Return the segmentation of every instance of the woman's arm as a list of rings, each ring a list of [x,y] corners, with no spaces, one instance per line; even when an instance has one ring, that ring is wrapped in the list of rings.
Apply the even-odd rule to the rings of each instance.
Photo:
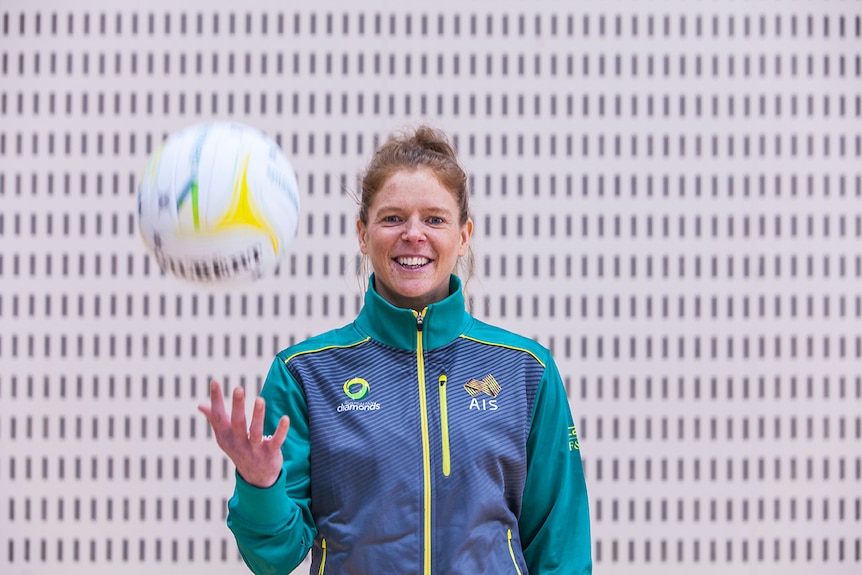
[[[589,575],[592,570],[589,506],[580,450],[565,389],[555,363],[549,358],[537,394],[527,446],[527,473],[519,526],[523,551],[530,575]]]
[[[237,465],[236,484],[234,493],[228,504],[227,524],[235,536],[240,553],[251,570],[258,575],[288,573],[302,562],[312,545],[316,532],[310,509],[309,449],[307,405],[301,387],[291,376],[280,357],[276,357],[270,369],[260,397],[256,399],[252,420],[245,441],[241,436],[245,427],[243,395],[235,390],[229,432],[225,426],[226,416],[219,413],[220,389],[215,389],[211,408],[201,407],[213,426],[219,444]],[[249,459],[247,451],[267,444],[276,446],[278,467],[271,469],[272,459]],[[236,445],[242,446],[238,455]],[[271,479],[274,470],[276,479]]]

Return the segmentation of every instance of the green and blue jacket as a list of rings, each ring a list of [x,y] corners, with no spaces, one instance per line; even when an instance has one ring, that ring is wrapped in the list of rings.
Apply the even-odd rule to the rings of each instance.
[[[228,523],[246,563],[254,573],[286,575],[312,551],[312,573],[425,575],[454,574],[582,575],[592,572],[588,501],[578,441],[564,387],[550,352],[534,341],[479,321],[466,312],[460,281],[452,275],[449,297],[419,312],[394,307],[375,292],[372,277],[363,308],[354,322],[281,351],[273,362],[261,393],[266,401],[265,433],[272,433],[282,413],[292,420],[283,451],[285,462],[280,478],[271,488],[254,488],[237,475],[235,492],[229,503]]]

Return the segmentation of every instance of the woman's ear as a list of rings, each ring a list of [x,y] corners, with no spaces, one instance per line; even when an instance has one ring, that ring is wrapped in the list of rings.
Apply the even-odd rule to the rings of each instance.
[[[357,219],[356,224],[359,246],[361,254],[367,254],[366,229],[361,220]]]
[[[462,227],[461,230],[461,240],[458,255],[463,256],[467,253],[469,245],[470,240],[472,236],[473,230],[473,224],[472,219],[468,218],[468,219]]]

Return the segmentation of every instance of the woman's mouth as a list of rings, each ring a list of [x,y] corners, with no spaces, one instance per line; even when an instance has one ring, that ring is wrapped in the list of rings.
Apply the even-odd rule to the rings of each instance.
[[[411,257],[397,257],[393,259],[402,267],[409,270],[413,270],[418,269],[428,264],[431,260],[425,257],[409,256]]]

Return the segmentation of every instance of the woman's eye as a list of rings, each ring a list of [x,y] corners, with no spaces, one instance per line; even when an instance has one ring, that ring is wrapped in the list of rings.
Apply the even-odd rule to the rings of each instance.
[[[390,223],[394,223],[400,221],[398,217],[393,215],[389,215],[391,216],[385,216],[383,219],[384,222]]]
[[[443,219],[439,217],[431,217],[428,219],[429,223],[437,225],[445,223]]]

